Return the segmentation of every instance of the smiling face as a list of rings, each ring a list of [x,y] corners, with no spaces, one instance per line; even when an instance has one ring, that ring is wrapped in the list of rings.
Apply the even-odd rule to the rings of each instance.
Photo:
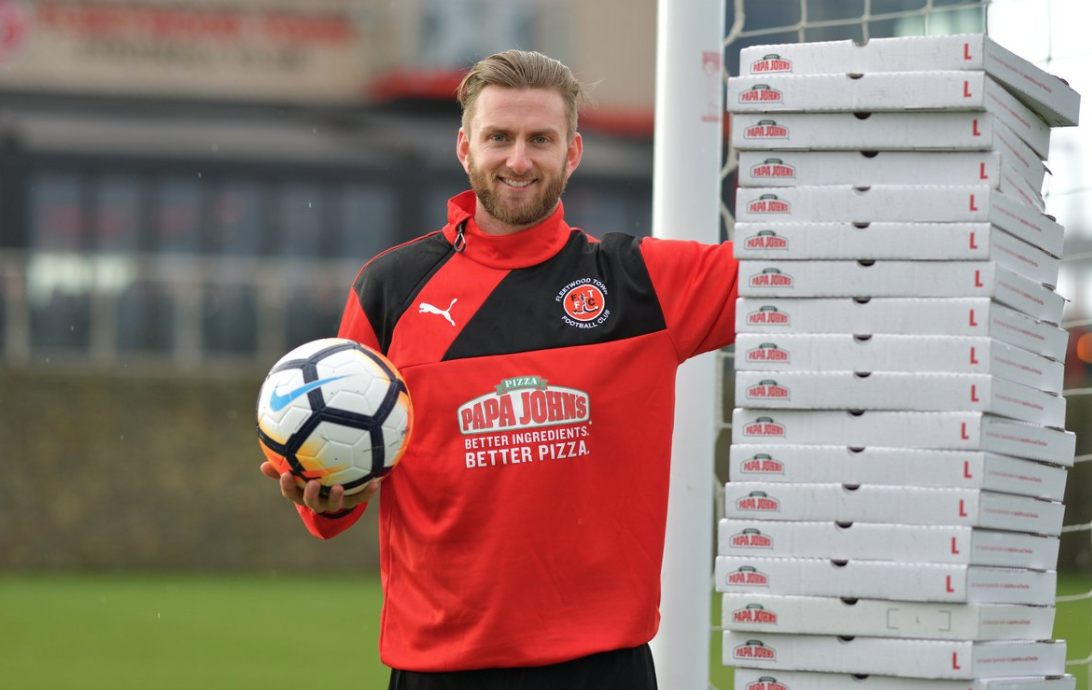
[[[537,224],[553,212],[570,176],[579,163],[582,152],[582,141],[579,133],[569,137],[567,115],[562,97],[555,89],[509,88],[491,85],[483,88],[476,101],[466,127],[460,129],[457,142],[457,155],[467,173],[478,200],[475,221],[484,232],[491,234],[510,234]]]

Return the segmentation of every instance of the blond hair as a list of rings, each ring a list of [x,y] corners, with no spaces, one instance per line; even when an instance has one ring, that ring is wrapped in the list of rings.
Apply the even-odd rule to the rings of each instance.
[[[462,127],[467,130],[477,98],[484,87],[494,85],[506,88],[531,88],[554,89],[563,97],[568,123],[568,136],[571,140],[577,131],[578,109],[589,99],[586,89],[574,76],[569,68],[559,61],[537,52],[514,50],[509,50],[489,56],[476,63],[460,84],[457,91],[458,100],[463,110]]]

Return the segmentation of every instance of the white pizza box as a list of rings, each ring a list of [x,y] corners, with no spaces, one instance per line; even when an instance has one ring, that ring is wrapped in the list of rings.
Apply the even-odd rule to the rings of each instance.
[[[789,558],[825,558],[888,561],[909,560],[936,563],[953,563],[1047,570],[1056,569],[1059,550],[1059,538],[998,530],[990,530],[958,525],[923,525],[880,523],[723,518],[718,521],[718,555],[739,556],[753,555]]]
[[[729,113],[838,112],[854,112],[985,111],[993,113],[1045,160],[1049,154],[1050,125],[982,71],[915,71],[888,73],[793,75],[783,74],[729,77],[726,102]]]
[[[952,297],[987,297],[1037,319],[1056,324],[1060,323],[1066,300],[1048,286],[1036,282],[992,261],[796,261],[744,260],[739,263],[739,297],[846,297],[855,299],[893,297],[939,298]]]
[[[994,677],[1063,675],[1065,670],[1066,646],[1065,641],[1011,641],[933,640],[781,634],[728,631],[724,633],[723,662],[727,664],[780,671],[791,670],[858,674],[879,674],[912,678],[963,679],[971,680]]]
[[[862,186],[892,184],[899,185],[965,185],[986,184],[1043,211],[1041,191],[1046,170],[1040,165],[1033,168],[1023,166],[1023,174],[1001,151],[958,151],[936,152],[904,151],[741,151],[738,155],[739,186],[751,187],[809,185],[843,185]]]
[[[715,587],[718,592],[739,593],[761,593],[792,596],[815,596],[951,603],[989,603],[1049,606],[1054,604],[1056,596],[1056,571],[900,561],[837,560],[816,558],[773,558],[726,556],[715,557]]]
[[[904,486],[782,483],[766,482],[729,482],[724,488],[724,517],[728,519],[800,521],[961,526],[1014,531],[1052,536],[1060,536],[1065,506],[1060,502],[975,489]],[[907,558],[926,560],[914,554],[907,554]]]
[[[932,298],[955,297],[988,297],[1038,319],[1059,324],[1067,300],[1049,287],[1020,275],[992,261],[776,261],[746,260],[739,262],[739,297],[911,297]]]
[[[778,113],[734,114],[731,119],[730,137],[733,147],[739,151],[785,152],[790,151],[956,151],[990,150],[1002,152],[1010,164],[1029,179],[1042,178],[1046,170],[1042,156],[1028,145],[997,117],[991,113],[948,112],[894,113]]]
[[[781,73],[801,74],[898,72],[928,70],[968,70],[983,71],[1010,91],[1052,126],[1077,125],[1081,96],[1064,81],[996,43],[985,34],[959,34],[944,36],[879,38],[860,43],[850,40],[752,46],[740,50],[740,75],[761,75]]]
[[[891,676],[787,671],[775,671],[737,667],[734,673],[734,690],[1076,690],[1076,679],[1073,675],[1057,676],[1034,676],[983,678],[960,680],[901,678]]]
[[[736,304],[736,333],[852,333],[857,335],[898,334],[986,336],[1059,361],[1067,355],[1068,331],[985,298],[739,298]]]
[[[741,187],[737,190],[735,212],[737,222],[849,222],[858,224],[880,222],[988,222],[1056,257],[1062,256],[1065,228],[1038,210],[985,185],[874,185],[866,188],[847,185],[820,185],[785,187]]]
[[[946,487],[989,490],[1063,501],[1068,472],[1063,466],[975,450],[929,450],[906,448],[817,445],[734,444],[729,449],[728,481],[752,481]]]
[[[765,334],[743,333],[737,336],[734,362],[736,371],[768,371],[938,372],[991,375],[1043,391],[1061,395],[1063,388],[1064,364],[988,337],[886,334],[858,336],[851,334]]]
[[[947,604],[824,597],[782,596],[756,593],[727,593],[722,595],[722,624],[725,629],[740,632],[829,635],[924,639],[971,640],[1045,640],[1052,638],[1055,607],[975,603]]]
[[[795,410],[849,409],[857,410],[978,411],[1049,427],[1064,428],[1066,415],[1066,398],[990,375],[923,372],[785,371],[737,371],[735,378],[735,402],[754,409]]]
[[[888,260],[993,261],[1036,282],[1052,286],[1057,285],[1061,261],[1032,245],[988,223],[900,222],[853,223],[847,222],[802,222],[774,223],[742,222],[735,225],[733,246],[736,258],[742,260]]]
[[[814,410],[770,410],[737,408],[733,411],[732,444],[759,443],[769,445],[835,445],[855,447],[879,446],[918,449],[977,450],[1071,466],[1074,460],[1075,438],[1073,432],[1020,422],[978,412],[933,412]]]

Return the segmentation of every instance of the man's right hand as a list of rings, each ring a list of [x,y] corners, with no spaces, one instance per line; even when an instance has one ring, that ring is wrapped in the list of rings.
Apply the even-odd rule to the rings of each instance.
[[[342,485],[333,485],[326,496],[321,495],[322,485],[316,480],[310,480],[302,490],[291,473],[279,473],[272,463],[267,461],[262,464],[260,469],[266,476],[279,481],[282,495],[297,504],[308,508],[317,513],[335,513],[354,508],[373,499],[379,490],[381,479],[375,479],[368,483],[362,491],[351,495],[345,495]]]

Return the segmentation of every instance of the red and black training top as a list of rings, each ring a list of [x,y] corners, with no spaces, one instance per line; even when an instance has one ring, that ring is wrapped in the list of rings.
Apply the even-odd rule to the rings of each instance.
[[[562,207],[536,227],[506,236],[484,235],[473,220],[476,198],[468,191],[450,201],[446,228],[382,253],[363,267],[349,294],[339,334],[382,351],[404,374],[414,406],[415,429],[401,463],[384,479],[379,510],[381,565],[385,602],[381,619],[380,652],[383,663],[404,670],[443,671],[543,665],[648,642],[657,631],[660,576],[665,529],[676,369],[688,357],[732,343],[737,269],[730,244],[715,245],[608,234],[600,241],[564,223]],[[350,527],[365,508],[334,518],[299,510],[309,530],[327,539]]]

